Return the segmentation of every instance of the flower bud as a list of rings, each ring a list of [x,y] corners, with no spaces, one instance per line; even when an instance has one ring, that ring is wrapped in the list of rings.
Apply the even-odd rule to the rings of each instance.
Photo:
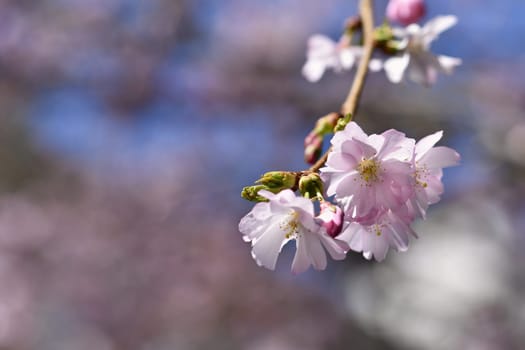
[[[293,172],[279,171],[272,171],[266,173],[258,180],[254,183],[262,185],[272,192],[276,193],[282,190],[286,189],[290,189],[296,186],[298,174]]]
[[[323,138],[312,131],[305,139],[305,144],[304,159],[307,164],[314,164],[318,160],[321,155],[322,150]]]
[[[318,119],[315,126],[312,132],[320,136],[324,136],[324,135],[332,133],[340,117],[342,117],[341,114],[333,112]]]
[[[390,0],[390,1],[387,7],[387,17],[392,21],[398,22],[404,25],[408,25],[419,21],[425,14],[426,8],[424,0]]]
[[[344,214],[341,208],[328,202],[324,201],[320,204],[321,211],[317,218],[320,223],[326,230],[328,234],[333,238],[340,234],[342,230]]]
[[[336,124],[334,128],[334,132],[336,132],[344,130],[349,123],[351,122],[352,118],[352,114],[349,113],[343,118],[338,119]]]
[[[260,185],[256,185],[258,186],[252,186],[244,187],[241,193],[241,197],[246,200],[254,202],[265,202],[269,200],[259,195],[258,194],[259,190],[266,189],[264,190],[269,190],[266,186]]]
[[[322,196],[323,190],[323,183],[318,173],[311,173],[302,176],[299,181],[299,189],[302,195],[307,198],[314,198]]]

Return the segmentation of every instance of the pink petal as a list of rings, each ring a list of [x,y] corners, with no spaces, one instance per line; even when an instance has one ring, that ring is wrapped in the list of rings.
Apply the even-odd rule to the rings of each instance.
[[[408,234],[406,230],[408,228],[404,225],[398,222],[394,222],[389,225],[390,230],[388,231],[393,248],[394,247],[399,251],[405,251],[408,249],[408,245],[409,241]]]
[[[386,238],[383,238],[383,235],[379,237],[376,236],[374,240],[374,247],[372,251],[374,257],[376,261],[380,262],[384,260],[386,257],[389,247]]]
[[[374,186],[370,187],[361,187],[360,185],[358,192],[354,194],[353,200],[355,204],[356,210],[356,217],[362,217],[367,216],[370,212],[374,210],[377,202],[376,199],[376,189]]]
[[[442,146],[431,148],[420,160],[421,163],[426,165],[427,168],[431,169],[448,167],[458,165],[460,160],[460,156],[457,152],[450,148]]]
[[[350,122],[345,128],[342,132],[339,132],[334,135],[334,139],[339,133],[343,140],[356,139],[362,141],[366,141],[368,136],[367,135],[361,128],[358,124],[354,122]]]
[[[405,134],[394,129],[390,129],[382,133],[384,141],[377,155],[378,159],[383,159],[387,155],[399,149],[400,147],[400,143],[406,139]]]
[[[320,238],[323,245],[330,255],[334,260],[342,260],[344,259],[349,248],[348,244],[338,239],[334,239],[325,234],[321,234]]]
[[[363,247],[362,234],[363,230],[362,226],[356,223],[350,223],[346,229],[336,238],[347,243],[351,250],[358,252],[363,251]]]
[[[442,138],[443,132],[444,131],[439,131],[435,133],[427,136],[418,141],[415,147],[416,159],[417,160],[418,160],[424,155]]]
[[[331,152],[328,157],[326,164],[329,167],[337,170],[346,171],[354,170],[356,167],[358,162],[354,156],[355,153],[346,152],[346,150],[343,151],[346,153],[335,152]],[[358,149],[353,142],[348,142],[343,145],[344,146],[349,143],[353,145],[356,150]],[[352,148],[349,144],[346,149]]]
[[[356,139],[351,140],[356,144],[356,146],[360,148],[361,150],[360,154],[362,154],[364,158],[371,158],[376,155],[377,151],[375,148],[370,145],[365,141],[363,141]]]
[[[360,176],[357,172],[353,172],[347,176],[341,181],[340,181],[338,186],[336,190],[337,194],[337,197],[355,196],[354,197],[358,196],[362,189]]]
[[[428,204],[434,204],[438,202],[439,202],[441,194],[444,192],[444,188],[442,183],[439,179],[432,177],[426,179],[427,183],[427,187],[425,187],[425,192],[427,196]]]

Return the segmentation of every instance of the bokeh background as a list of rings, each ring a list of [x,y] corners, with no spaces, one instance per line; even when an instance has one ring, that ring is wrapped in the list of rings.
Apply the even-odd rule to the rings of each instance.
[[[420,237],[405,254],[391,252],[384,263],[369,262],[354,252],[343,262],[330,262],[327,271],[292,276],[289,270],[293,249],[284,249],[276,273],[257,267],[237,229],[237,222],[253,205],[240,199],[240,189],[268,170],[302,170],[302,141],[317,118],[340,107],[354,74],[328,74],[317,84],[307,83],[301,76],[307,37],[318,32],[337,38],[347,17],[356,13],[357,0],[304,1],[300,0],[1,0],[0,5],[0,349],[76,350],[265,349],[425,349],[502,350],[525,349],[525,98],[524,1],[428,0],[428,18],[441,14],[457,14],[461,22],[435,42],[433,51],[463,58],[464,63],[453,77],[442,77],[431,90],[412,84],[390,85],[382,72],[370,76],[357,119],[370,134],[394,127],[417,139],[438,130],[445,130],[444,143],[462,153],[462,166],[444,171],[446,192],[441,203],[431,208],[428,219],[414,226]],[[377,20],[381,22],[386,0],[376,0]]]

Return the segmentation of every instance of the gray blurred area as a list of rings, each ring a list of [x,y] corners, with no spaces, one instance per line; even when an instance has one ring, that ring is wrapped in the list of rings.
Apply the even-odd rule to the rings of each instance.
[[[416,138],[444,129],[443,143],[460,151],[463,165],[444,171],[446,192],[441,203],[429,209],[428,218],[414,226],[421,238],[412,242],[408,253],[391,253],[381,265],[352,252],[344,262],[330,261],[328,270],[293,276],[289,270],[294,247],[284,249],[275,272],[257,267],[237,229],[237,222],[253,205],[240,199],[240,190],[268,170],[300,170],[306,167],[302,160],[302,140],[318,117],[339,109],[354,75],[328,73],[318,84],[310,84],[300,76],[308,36],[321,32],[336,39],[347,16],[355,14],[357,1],[245,0],[6,0],[0,2],[0,349],[19,350],[157,350],[246,349],[250,350],[383,349],[504,350],[525,349],[525,82],[525,55],[520,40],[525,34],[523,2],[429,1],[428,17],[455,13],[461,21],[436,42],[434,51],[463,58],[464,64],[453,77],[442,77],[431,90],[412,84],[390,85],[382,72],[369,77],[357,120],[369,134],[394,127]],[[378,22],[387,1],[376,0]]]

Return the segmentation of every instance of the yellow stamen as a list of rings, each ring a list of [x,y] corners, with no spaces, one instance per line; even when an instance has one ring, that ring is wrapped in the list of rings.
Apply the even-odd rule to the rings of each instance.
[[[366,182],[378,181],[379,164],[373,159],[363,159],[359,164],[357,168],[361,178]]]
[[[288,217],[289,219],[280,224],[280,228],[285,231],[285,238],[288,239],[294,238],[298,235],[299,231],[299,216],[298,212],[294,211],[292,211],[289,215]]]

